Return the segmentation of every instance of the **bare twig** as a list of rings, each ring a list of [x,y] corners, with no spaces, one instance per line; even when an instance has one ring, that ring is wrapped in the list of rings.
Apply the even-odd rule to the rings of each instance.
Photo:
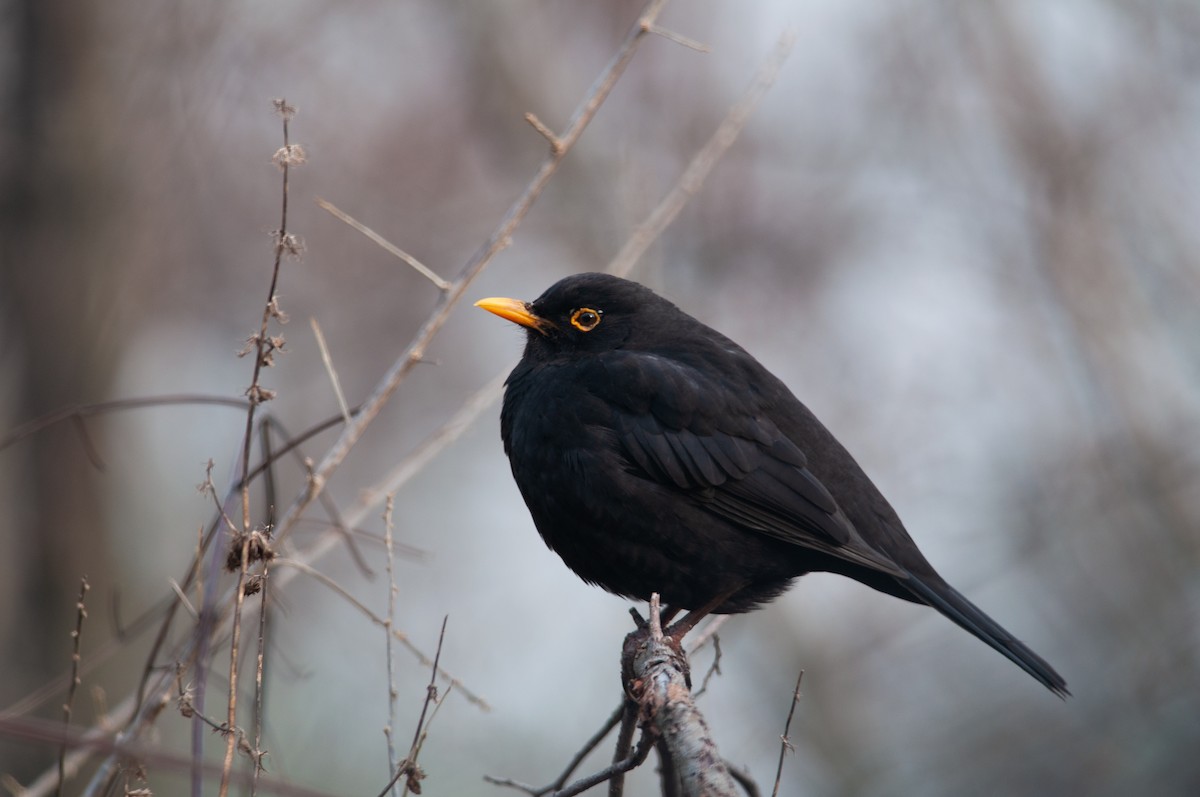
[[[263,763],[266,753],[262,748],[262,729],[264,721],[264,672],[270,568],[269,561],[264,560],[261,573],[261,593],[259,609],[259,621],[255,676],[255,707],[253,727],[253,746],[250,752],[254,765],[251,784],[251,797],[256,795],[261,773],[264,769]]]
[[[76,415],[72,417],[73,424],[84,448],[86,455],[96,469],[102,472],[106,469],[106,465],[98,449],[95,445],[88,432],[87,427],[81,415]]]
[[[554,790],[533,787],[511,779],[484,776],[485,781],[494,785],[516,789],[535,797],[541,797],[548,794],[552,797],[571,797],[606,781],[610,781],[639,766],[644,762],[654,745],[652,735],[644,734],[637,748],[628,756],[604,769],[577,781],[568,786]]]
[[[789,739],[789,731],[796,707],[801,695],[800,689],[804,671],[800,670],[794,690],[790,707],[781,739],[781,745],[772,797],[777,797],[779,792],[785,755],[794,748]]]
[[[394,495],[388,494],[386,501],[384,515],[386,566],[388,581],[388,610],[385,622],[386,658],[388,698],[388,719],[384,730],[388,749],[389,772],[396,772],[398,768],[394,737],[398,692],[395,682],[392,629],[394,628],[396,599],[398,590],[394,574],[393,526]],[[393,783],[390,790],[395,794],[395,787]]]
[[[485,782],[517,789],[524,791],[534,797],[540,797],[561,789],[582,762],[622,720],[627,714],[629,702],[623,702],[609,717],[597,732],[578,750],[558,777],[548,785],[539,788],[520,783],[514,780],[487,775],[482,776]],[[636,705],[632,716],[636,721]]]
[[[561,152],[563,145],[562,140],[532,112],[528,112],[524,115],[524,119],[550,143],[552,150],[557,153]]]
[[[708,617],[706,624],[702,626],[692,636],[689,656],[699,650],[713,638],[715,638],[719,629],[731,619],[732,615],[717,615]]]
[[[282,338],[268,338],[268,328],[272,318],[282,319],[277,297],[278,278],[284,254],[299,252],[294,237],[288,231],[288,209],[290,170],[292,165],[304,162],[302,151],[290,141],[289,126],[296,110],[281,98],[274,104],[282,123],[283,147],[277,151],[275,159],[282,173],[280,226],[277,232],[272,274],[258,332],[252,339],[255,356],[251,384],[247,391],[250,401],[243,440],[240,473],[244,476],[249,473],[256,410],[259,405],[273,397],[273,393],[261,387],[259,379],[263,368],[271,365],[273,352],[282,347]],[[242,499],[241,548],[231,634],[228,710],[226,746],[219,797],[227,797],[237,739],[238,662],[241,631],[241,616],[246,593],[248,571],[250,566],[250,548],[254,537],[250,513],[250,482],[244,478],[241,490]]]
[[[500,398],[509,368],[505,368],[466,400],[455,414],[407,455],[387,474],[376,484],[360,492],[359,506],[355,513],[366,513],[384,496],[393,494],[405,484],[448,446],[460,437],[488,407]]]
[[[640,766],[648,756],[650,751],[654,748],[655,736],[649,733],[643,733],[638,745],[631,755],[621,761],[614,763],[605,769],[577,781],[569,786],[553,793],[552,797],[571,797],[606,781]]]
[[[355,219],[324,199],[317,198],[316,202],[323,209],[364,235],[389,253],[406,263],[436,286],[442,291],[447,291],[452,287],[450,283],[446,281],[414,257],[393,244],[373,230]]]
[[[182,394],[164,396],[117,400],[85,405],[74,405],[56,410],[33,419],[11,430],[0,438],[0,451],[17,442],[65,420],[82,418],[114,412],[162,406],[185,405],[217,405],[243,410],[247,407],[247,400],[218,396]]]
[[[70,726],[74,696],[80,683],[79,671],[81,659],[81,639],[84,622],[87,617],[87,610],[85,601],[86,595],[91,588],[85,575],[81,580],[79,594],[76,606],[76,625],[71,634],[73,642],[71,676],[66,699],[63,705],[63,720],[64,738],[59,750],[58,765],[58,783],[56,793],[61,796],[66,778],[66,733]]]
[[[636,729],[639,710],[637,703],[630,699],[625,699],[620,708],[621,724],[614,750],[613,763],[626,759],[631,748],[634,733]],[[624,772],[615,773],[609,783],[609,797],[619,797],[623,794],[624,778]]]
[[[438,672],[438,664],[444,643],[445,631],[448,620],[448,616],[443,619],[437,647],[431,670],[430,681],[426,689],[426,695],[410,747],[409,753],[396,769],[391,779],[378,796],[384,797],[395,785],[401,777],[405,778],[404,795],[410,791],[421,794],[419,783],[425,776],[417,761],[424,736],[427,712],[431,703],[436,707],[440,705],[436,683]]]
[[[278,557],[273,560],[275,567],[284,566],[305,573],[332,590],[356,608],[374,623],[382,627],[386,627],[386,619],[378,615],[351,594],[333,579],[302,560]],[[491,705],[476,693],[465,686],[462,681],[444,669],[439,668],[438,673],[444,679],[470,702],[485,711],[491,711]],[[389,631],[394,639],[411,652],[420,664],[427,666],[434,660],[414,645],[407,635],[394,628]]]
[[[647,32],[661,37],[670,41],[701,53],[708,53],[712,51],[709,46],[675,32],[657,25],[652,25],[647,28]]]
[[[714,657],[710,666],[703,677],[700,688],[695,691],[694,697],[698,698],[706,691],[713,676],[720,674],[720,663],[722,654],[721,650],[719,637],[714,633],[711,637],[714,648]]]
[[[315,317],[310,317],[310,324],[314,334],[322,360],[336,397],[340,411],[345,422],[350,423],[350,412],[335,368],[326,341],[319,324]]]

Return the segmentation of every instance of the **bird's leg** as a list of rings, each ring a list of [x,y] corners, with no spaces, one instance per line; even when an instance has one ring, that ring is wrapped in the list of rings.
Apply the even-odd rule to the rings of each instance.
[[[743,588],[744,584],[740,583],[734,587],[718,595],[699,608],[689,611],[685,616],[665,630],[665,635],[679,645],[683,637],[690,631],[704,618],[722,605],[735,594]]]

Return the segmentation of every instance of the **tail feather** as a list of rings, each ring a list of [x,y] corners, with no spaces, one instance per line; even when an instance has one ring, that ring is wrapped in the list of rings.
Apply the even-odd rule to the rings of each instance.
[[[1007,631],[947,583],[939,579],[929,583],[910,573],[908,578],[899,582],[921,601],[934,608],[1005,656],[1059,697],[1064,698],[1070,695],[1064,679],[1043,659]]]

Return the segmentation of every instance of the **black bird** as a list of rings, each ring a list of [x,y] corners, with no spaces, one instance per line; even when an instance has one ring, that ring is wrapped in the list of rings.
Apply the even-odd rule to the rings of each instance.
[[[842,574],[887,594],[933,607],[1007,657],[1057,695],[1069,695],[1064,679],[1048,664],[944,581],[919,551],[892,507],[849,453],[787,387],[741,347],[637,283],[595,272],[564,278],[531,303],[507,298],[486,298],[475,304],[527,329],[524,356],[507,379],[500,429],[515,480],[543,539],[580,578],[621,596],[646,600],[656,591],[671,608],[720,613],[745,613],[781,594],[796,577],[815,570]]]

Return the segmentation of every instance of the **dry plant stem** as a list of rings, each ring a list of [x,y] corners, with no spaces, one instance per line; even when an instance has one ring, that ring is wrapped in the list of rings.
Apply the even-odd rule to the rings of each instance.
[[[384,625],[385,631],[388,698],[388,717],[385,731],[388,751],[389,773],[397,772],[397,760],[394,737],[398,693],[395,682],[392,632],[395,620],[395,607],[398,588],[396,584],[394,573],[393,524],[394,494],[389,494],[386,499],[384,515],[386,566],[388,585],[388,613]],[[395,794],[394,783],[390,790]]]
[[[81,578],[79,595],[76,606],[76,625],[71,634],[73,642],[71,678],[66,699],[63,705],[63,722],[64,738],[59,750],[58,765],[58,783],[56,793],[61,796],[66,778],[66,732],[70,726],[74,696],[80,683],[79,671],[81,659],[81,642],[83,625],[87,615],[85,599],[90,586],[86,577]]]
[[[436,683],[438,672],[438,666],[444,642],[446,628],[448,621],[448,614],[443,620],[440,631],[439,638],[434,660],[432,664],[430,680],[426,690],[426,696],[414,735],[413,741],[410,749],[414,752],[418,749],[418,745],[430,703],[437,700],[437,690]]]
[[[500,397],[510,368],[506,368],[471,396],[453,416],[409,453],[378,483],[361,491],[357,509],[352,510],[356,516],[368,512],[382,497],[396,492],[449,445],[460,437],[482,413]]]
[[[409,753],[394,772],[391,778],[378,797],[385,797],[394,787],[401,777],[405,777],[406,783],[403,794],[407,795],[413,785],[423,778],[424,774],[417,765],[420,748],[423,743],[427,712],[431,703],[435,703],[435,713],[440,704],[437,695],[436,681],[439,669],[438,664],[443,646],[448,615],[443,620],[434,659],[432,664],[430,681],[426,689],[426,695],[410,747]],[[419,793],[420,788],[414,788],[413,791]]]
[[[648,28],[648,32],[701,53],[710,53],[712,49],[708,46],[670,30],[656,25],[653,25]]]
[[[572,797],[597,785],[627,772],[641,765],[645,761],[654,745],[654,738],[652,734],[644,733],[635,751],[628,757],[590,776],[579,780],[567,787],[553,793],[550,797]]]
[[[579,780],[564,788],[558,790],[538,789],[510,779],[502,779],[485,776],[486,781],[496,785],[517,789],[535,797],[540,797],[549,793],[551,797],[572,797],[606,781],[610,781],[639,766],[644,762],[654,745],[654,736],[644,733],[636,750],[628,757],[600,771]]]
[[[564,770],[551,786],[543,790],[543,793],[559,789],[563,786],[588,754],[598,746],[613,728],[617,726],[629,713],[628,704],[622,704],[609,718],[605,723],[584,745],[575,755]],[[633,717],[636,722],[636,712]]]
[[[777,797],[780,787],[785,754],[794,748],[789,739],[789,731],[796,707],[801,695],[800,689],[804,671],[800,670],[793,694],[790,708],[785,722],[785,726],[781,737],[781,745],[772,797]]]
[[[276,298],[279,273],[288,238],[288,202],[291,158],[286,156],[278,160],[282,175],[281,200],[281,222],[277,234],[271,280],[255,344],[253,374],[248,394],[250,399],[243,441],[240,473],[243,477],[249,473],[256,407],[265,399],[259,381],[266,359],[269,322],[276,311]],[[231,642],[226,746],[219,797],[227,797],[237,739],[238,666],[242,611],[244,602],[252,528],[250,513],[250,501],[249,480],[242,478],[242,518],[241,531],[243,539],[234,608]],[[277,104],[282,122],[283,152],[290,153],[289,125],[291,113],[282,99]]]
[[[720,674],[720,662],[722,654],[719,637],[713,633],[712,637],[714,649],[714,658],[702,680],[700,688],[695,691],[693,697],[697,699],[706,692],[712,678],[716,675]]]
[[[253,748],[254,764],[250,792],[252,797],[256,794],[260,776],[263,769],[262,759],[266,755],[261,746],[262,727],[264,715],[264,669],[266,642],[268,597],[269,591],[269,564],[264,561],[261,575],[262,579],[260,596],[259,623],[256,656],[255,687],[255,706],[253,728]]]
[[[539,788],[520,783],[511,779],[484,775],[483,780],[494,785],[509,787],[528,793],[533,797],[540,797],[561,789],[582,762],[626,715],[628,703],[623,703],[605,722],[599,730],[580,748],[557,778],[549,784]],[[636,721],[636,712],[632,716]]]
[[[566,132],[560,137],[562,148],[552,148],[535,175],[488,240],[465,265],[451,284],[442,294],[433,311],[406,350],[387,372],[371,395],[316,468],[305,492],[299,496],[281,519],[279,539],[285,539],[299,517],[324,486],[416,363],[420,362],[427,348],[469,286],[498,253],[508,246],[514,232],[623,73],[649,26],[653,25],[667,0],[651,0],[623,41],[613,59],[602,73],[568,123]]]
[[[96,469],[103,472],[107,467],[87,430],[86,424],[81,416],[76,415],[72,417],[73,424],[80,439],[82,445],[89,460]]]
[[[780,38],[772,52],[760,68],[746,91],[727,114],[718,128],[700,151],[694,156],[676,184],[645,221],[634,232],[606,268],[607,272],[620,276],[627,275],[649,247],[678,215],[681,209],[700,188],[713,167],[736,139],[750,115],[773,83],[790,53],[796,38],[794,32],[786,31]]]
[[[117,400],[85,405],[76,405],[62,408],[38,417],[15,428],[0,438],[0,451],[17,442],[65,420],[78,419],[114,412],[162,406],[183,405],[218,405],[243,410],[247,407],[247,400],[218,396],[181,394],[164,396]]]
[[[267,415],[260,426],[263,430],[263,464],[252,473],[271,473],[270,465],[287,453],[291,453],[299,466],[307,472],[311,463],[299,448],[300,443],[308,434],[302,435],[300,439],[293,438],[277,418]],[[358,569],[366,578],[372,578],[374,574],[359,548],[349,527],[342,521],[341,514],[329,493],[322,493],[319,499],[333,529],[337,532]],[[267,429],[274,429],[283,437],[286,443],[283,449],[276,451]],[[273,489],[267,506],[273,511],[276,502]],[[269,520],[269,525],[273,527],[275,523],[273,515]]]
[[[275,567],[284,566],[306,574],[335,592],[362,613],[374,623],[382,627],[386,625],[386,619],[376,614],[368,607],[359,601],[337,582],[312,566],[300,560],[278,557],[272,561]],[[444,679],[456,690],[463,693],[464,698],[484,711],[491,711],[491,705],[479,695],[468,688],[456,676],[439,666],[437,672]],[[392,628],[390,632],[392,637],[413,654],[419,663],[429,667],[435,660],[424,653],[402,632]],[[276,577],[281,581],[283,577]]]
[[[343,420],[347,423],[351,422],[350,412],[325,338],[315,317],[310,317],[310,325],[314,334],[323,363],[330,380]]]
[[[315,200],[320,207],[364,235],[385,250],[407,264],[443,291],[449,290],[451,285],[414,257],[396,246],[370,228],[355,219],[329,202],[319,197]]]
[[[132,639],[148,629],[157,616],[163,612],[171,598],[163,598],[152,607],[143,612],[127,626],[122,626],[120,622],[114,619],[114,625],[118,630],[116,635],[102,642],[100,646],[90,652],[87,662],[81,662],[77,672],[73,665],[61,675],[50,680],[36,690],[27,694],[8,706],[0,708],[0,716],[29,714],[67,688],[75,677],[84,677],[109,660],[114,655],[124,649]]]
[[[613,764],[627,758],[632,745],[633,735],[636,728],[639,710],[636,702],[626,699],[621,708],[621,724],[614,749]],[[623,794],[624,778],[624,772],[614,774],[609,783],[609,797],[619,797]]]

